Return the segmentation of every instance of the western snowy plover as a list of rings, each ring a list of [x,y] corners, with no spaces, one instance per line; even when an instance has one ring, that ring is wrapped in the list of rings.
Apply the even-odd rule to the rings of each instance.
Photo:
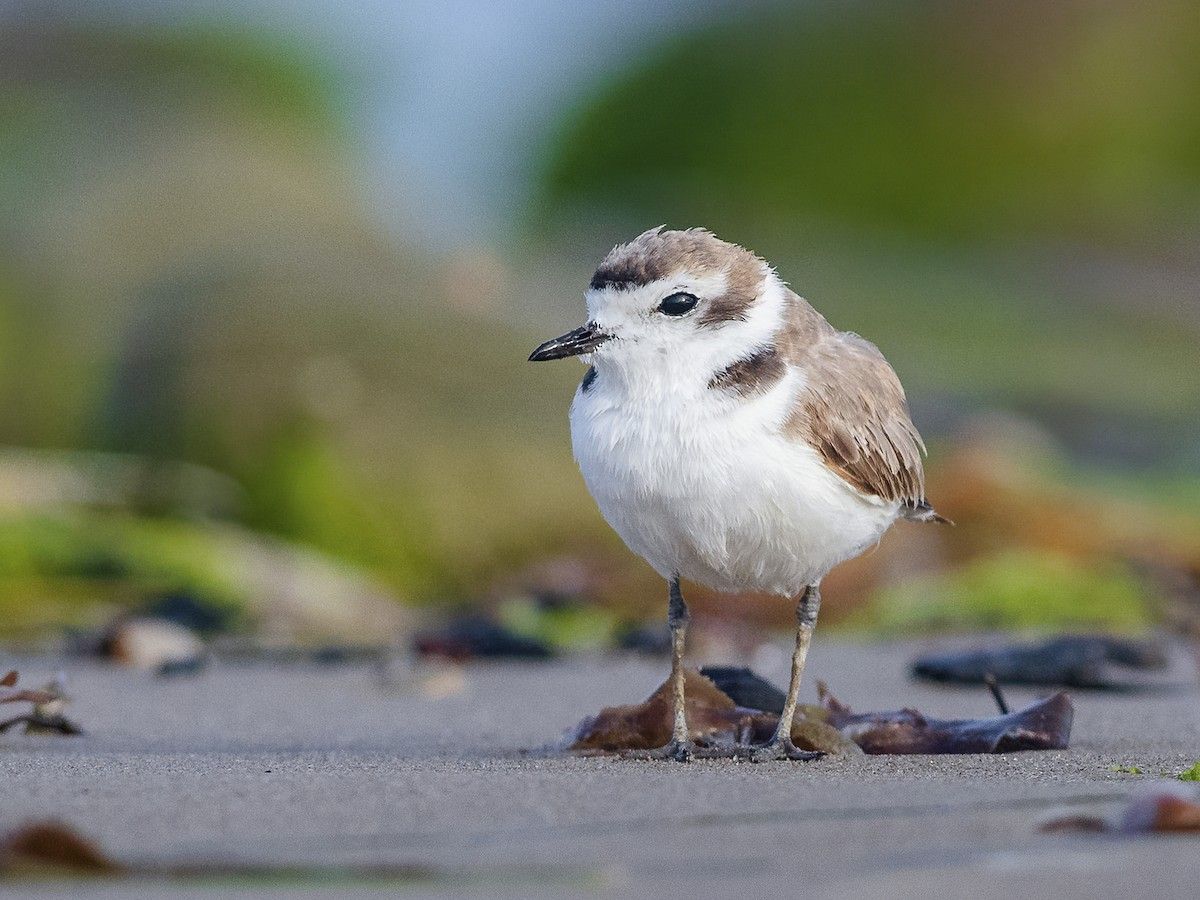
[[[569,412],[573,450],[587,485],[603,515],[628,546],[668,581],[672,640],[673,738],[652,756],[684,760],[698,753],[687,730],[682,659],[689,614],[679,586],[682,577],[724,592],[755,591],[797,599],[798,624],[786,702],[775,737],[768,745],[734,750],[753,759],[813,758],[793,745],[790,736],[800,683],[820,604],[819,582],[833,567],[873,546],[896,520],[943,521],[925,499],[921,438],[910,417],[904,391],[893,369],[874,345],[853,333],[837,331],[759,257],[700,228],[678,231],[656,228],[612,250],[597,269],[586,293],[588,323],[535,349],[532,362],[581,355],[589,365]]]

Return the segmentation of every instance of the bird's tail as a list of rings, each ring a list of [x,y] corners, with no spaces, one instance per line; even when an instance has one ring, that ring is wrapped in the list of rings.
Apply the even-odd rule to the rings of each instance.
[[[906,507],[904,514],[905,518],[911,521],[924,522],[930,522],[942,524],[953,525],[953,521],[940,515],[926,500],[922,500],[918,503]]]

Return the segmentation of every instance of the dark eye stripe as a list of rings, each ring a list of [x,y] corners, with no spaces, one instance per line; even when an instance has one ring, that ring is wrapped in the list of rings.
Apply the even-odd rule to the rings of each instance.
[[[678,316],[683,315],[695,308],[698,302],[698,297],[685,292],[679,292],[669,296],[662,301],[657,308],[659,312],[671,316]]]

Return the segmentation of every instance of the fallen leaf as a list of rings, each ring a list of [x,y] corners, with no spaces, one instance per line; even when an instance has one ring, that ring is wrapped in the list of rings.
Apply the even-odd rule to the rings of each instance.
[[[929,718],[913,709],[886,712],[856,713],[832,696],[823,682],[818,682],[819,706],[799,705],[791,736],[798,748],[837,753],[899,754],[998,753],[1025,750],[1065,749],[1068,745],[1074,708],[1066,694],[1059,693],[1013,713],[977,719],[947,720]],[[749,669],[714,666],[701,672],[685,669],[686,708],[691,740],[705,746],[764,743],[773,735],[783,703],[783,693]],[[664,745],[670,740],[673,711],[669,681],[662,684],[644,703],[606,708],[568,733],[562,744],[572,751],[603,752],[653,749]]]
[[[1130,834],[1165,832],[1200,832],[1200,804],[1192,797],[1181,796],[1172,792],[1163,790],[1154,794],[1145,794],[1132,798],[1122,817],[1120,827],[1121,833]]]
[[[1055,818],[1042,824],[1038,830],[1044,833],[1105,833],[1110,831],[1111,827],[1107,821],[1102,817],[1083,814],[1078,814]]]
[[[1150,640],[1137,640],[1099,635],[1068,635],[1033,644],[1010,644],[926,655],[914,661],[911,668],[914,677],[946,683],[982,684],[990,674],[999,683],[1061,686],[1101,690],[1139,690],[1165,687],[1161,680],[1143,678],[1137,673],[1167,669],[1169,660],[1161,643]]]
[[[597,715],[584,720],[577,729],[569,749],[581,751],[597,751],[646,750],[663,746],[670,740],[672,729],[672,709],[671,686],[668,678],[649,698],[639,704],[603,708]],[[691,739],[699,741],[711,739],[719,733],[727,733],[732,737],[754,732],[753,712],[739,710],[731,699],[723,693],[708,679],[691,669],[685,669],[685,703]]]
[[[46,703],[56,699],[54,695],[42,690],[22,689],[0,691],[0,703],[26,702],[35,703]]]
[[[45,820],[24,825],[0,839],[0,879],[9,882],[21,878],[39,881],[47,878],[82,877],[105,878],[117,876],[160,879],[166,878],[216,887],[226,887],[230,879],[242,878],[277,881],[289,879],[298,883],[329,882],[333,879],[377,879],[383,881],[428,881],[440,875],[439,871],[420,866],[403,864],[359,865],[349,868],[315,866],[310,868],[264,865],[237,859],[158,865],[126,865],[112,859],[96,844],[83,836],[69,825],[57,820]]]
[[[1090,815],[1069,815],[1054,819],[1041,825],[1038,830],[1046,833],[1081,832],[1134,835],[1169,833],[1200,833],[1200,804],[1194,791],[1169,783],[1152,785],[1133,795],[1120,815],[1113,821]]]
[[[0,703],[27,702],[36,704],[50,702],[57,698],[57,695],[46,690],[19,689],[15,687],[19,678],[17,671],[11,670],[0,681],[0,688],[9,688],[5,690],[0,690]]]
[[[639,704],[603,708],[596,716],[587,718],[568,734],[565,743],[570,750],[584,752],[612,752],[653,749],[667,744],[671,737],[673,710],[670,680],[661,685],[647,700]],[[685,700],[690,739],[704,746],[765,743],[772,737],[778,724],[778,714],[740,707],[711,680],[693,669],[685,669]],[[834,753],[855,752],[835,729],[825,723],[798,716],[792,731],[793,743],[801,749]]]
[[[1065,693],[1060,692],[1017,711],[998,716],[975,719],[944,720],[927,717],[914,709],[882,712],[855,713],[831,694],[824,682],[818,682],[818,695],[828,714],[828,723],[855,741],[867,754],[921,754],[1000,753],[1027,750],[1064,749],[1068,748],[1073,716],[1073,704]]]
[[[104,874],[117,874],[124,870],[104,854],[96,845],[62,822],[51,820],[22,826],[5,837],[0,843],[0,873],[10,874],[16,872],[47,874],[71,873]]]
[[[84,733],[80,727],[65,717],[64,713],[67,700],[62,675],[57,677],[40,690],[19,689],[11,687],[19,679],[15,670],[4,677],[3,682],[9,685],[9,689],[0,689],[0,703],[27,702],[33,705],[31,712],[0,721],[0,734],[19,724],[25,724],[24,733],[52,733],[68,735],[79,735]]]

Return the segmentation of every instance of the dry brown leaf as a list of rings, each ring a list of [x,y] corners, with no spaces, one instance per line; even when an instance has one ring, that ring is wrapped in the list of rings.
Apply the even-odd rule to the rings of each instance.
[[[1110,825],[1102,817],[1083,814],[1076,814],[1057,818],[1042,824],[1038,829],[1044,833],[1107,833],[1110,829]]]
[[[6,836],[0,843],[0,873],[22,872],[52,874],[67,872],[93,874],[118,874],[123,868],[111,860],[93,843],[66,824],[55,820],[26,824]]]
[[[1185,792],[1174,785],[1157,791],[1149,791],[1132,798],[1122,817],[1119,829],[1124,834],[1183,832],[1200,832],[1200,805],[1194,792]]]
[[[25,725],[25,734],[38,733],[50,733],[68,735],[79,735],[84,733],[79,726],[65,717],[64,712],[66,700],[60,676],[40,690],[14,688],[19,676],[12,670],[0,682],[8,687],[0,689],[0,703],[28,702],[34,706],[30,713],[0,720],[0,734],[18,725]]]
[[[614,752],[653,749],[667,744],[671,737],[673,713],[670,683],[668,679],[647,700],[639,704],[603,708],[597,715],[584,720],[570,735],[567,741],[570,750],[584,752]],[[779,718],[773,713],[739,707],[709,679],[693,669],[685,669],[685,700],[690,739],[702,745],[715,745],[764,743],[772,737]],[[822,722],[797,716],[792,732],[793,743],[801,749],[838,753],[850,748],[837,730]]]
[[[0,690],[0,703],[27,702],[38,704],[47,703],[58,699],[56,695],[45,690],[23,689]]]
[[[1112,822],[1096,816],[1079,814],[1060,817],[1044,823],[1038,829],[1044,833],[1097,833],[1135,835],[1167,833],[1200,833],[1200,797],[1193,791],[1175,784],[1168,783],[1151,786],[1132,796],[1118,819]]]
[[[71,826],[55,819],[26,824],[0,839],[0,881],[72,877],[107,877],[118,876],[189,881],[199,881],[203,886],[240,877],[271,883],[282,878],[296,881],[307,880],[325,883],[335,880],[351,880],[357,877],[428,882],[440,873],[426,867],[405,864],[361,865],[349,869],[337,867],[285,868],[233,859],[174,864],[126,865],[112,859],[95,843],[84,837]]]
[[[913,709],[865,713],[856,713],[833,697],[824,682],[818,682],[818,694],[827,713],[828,723],[853,740],[868,754],[935,754],[1000,753],[1024,750],[1066,749],[1069,744],[1073,715],[1073,705],[1066,693],[1060,692],[1017,711],[997,716],[977,719],[945,720],[930,718]]]
[[[798,706],[791,739],[798,748],[833,753],[905,754],[998,753],[1025,750],[1063,749],[1068,747],[1074,708],[1068,696],[1061,692],[1015,712],[977,719],[945,720],[930,718],[913,709],[857,714],[832,696],[823,682],[817,682],[821,706]],[[781,702],[782,693],[748,669],[713,669],[715,681],[694,670],[685,669],[685,692],[689,737],[702,747],[767,743],[778,724],[778,709],[753,709],[748,704]],[[582,722],[564,738],[562,745],[579,752],[611,752],[647,750],[664,746],[671,738],[673,710],[669,680],[641,704],[608,707]]]

